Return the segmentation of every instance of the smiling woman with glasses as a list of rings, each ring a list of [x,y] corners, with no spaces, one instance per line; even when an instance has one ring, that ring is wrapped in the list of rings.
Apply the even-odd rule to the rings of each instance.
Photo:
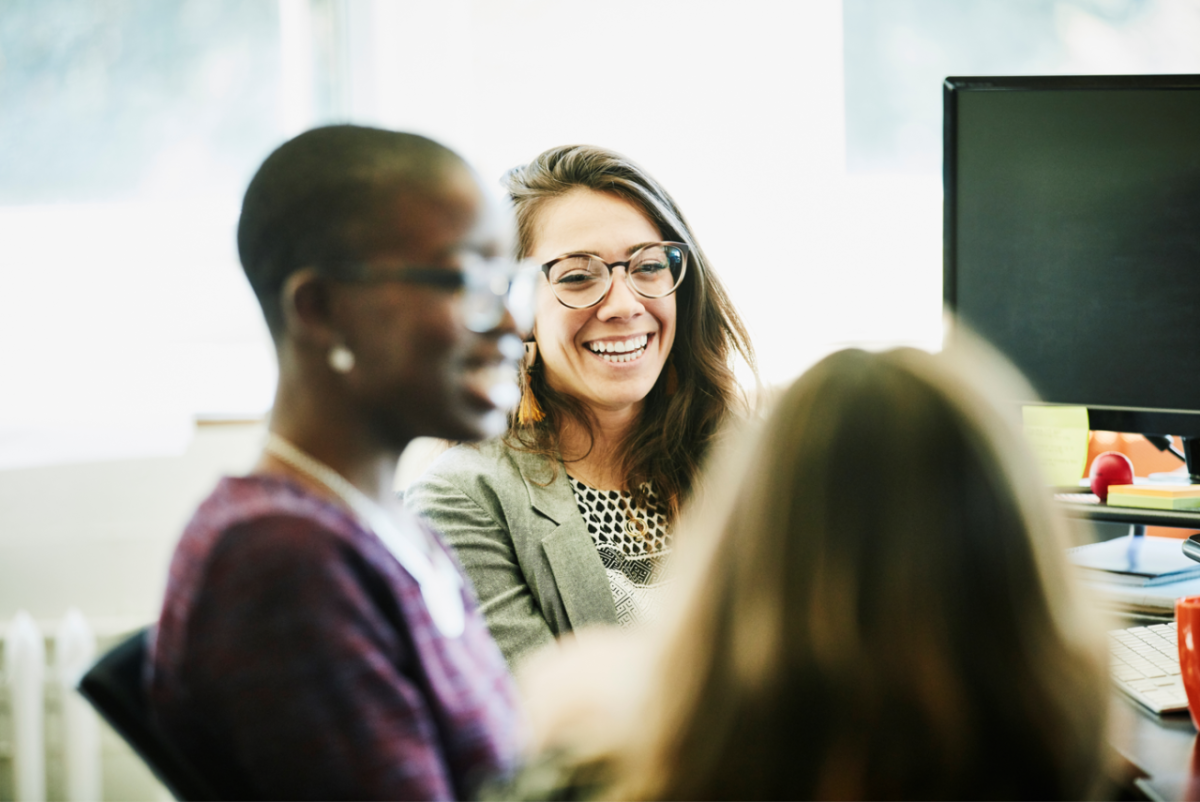
[[[522,400],[503,438],[449,450],[408,490],[406,501],[445,534],[473,581],[491,630],[511,664],[562,634],[595,624],[633,626],[655,617],[677,509],[688,494],[718,426],[743,403],[730,362],[738,355],[754,370],[753,352],[741,321],[674,201],[652,177],[621,156],[596,147],[553,148],[507,176],[518,222],[518,256],[536,269],[536,316],[523,367]]]

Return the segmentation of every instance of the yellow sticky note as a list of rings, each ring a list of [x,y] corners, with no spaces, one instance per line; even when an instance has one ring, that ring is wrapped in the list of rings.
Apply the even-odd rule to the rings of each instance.
[[[1068,406],[1026,406],[1022,408],[1023,426],[1027,440],[1048,482],[1055,487],[1077,486],[1083,474],[1088,452],[1088,417],[1086,407]]]

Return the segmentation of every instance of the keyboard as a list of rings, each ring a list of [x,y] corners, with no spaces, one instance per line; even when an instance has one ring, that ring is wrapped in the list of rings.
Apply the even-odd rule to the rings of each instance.
[[[1140,704],[1157,714],[1186,711],[1188,704],[1182,682],[1178,654],[1176,622],[1166,624],[1136,627],[1109,632],[1112,677],[1118,688]]]

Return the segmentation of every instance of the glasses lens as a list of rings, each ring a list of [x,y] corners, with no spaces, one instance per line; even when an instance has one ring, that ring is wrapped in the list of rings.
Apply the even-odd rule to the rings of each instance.
[[[517,264],[507,259],[480,259],[464,262],[465,293],[462,299],[466,328],[479,333],[485,333],[494,329],[501,323],[506,305],[512,315],[518,330],[523,336],[532,329],[536,295],[538,267],[531,264]]]
[[[518,265],[507,294],[507,305],[520,335],[524,338],[532,331],[536,305],[536,296],[540,271],[539,266],[529,260]]]
[[[489,269],[487,264],[481,260],[468,262],[464,266],[465,292],[462,300],[465,326],[472,331],[483,333],[491,330],[498,324],[503,314],[502,308],[503,289],[498,293],[494,290],[495,277]]]
[[[552,265],[548,274],[549,282],[556,296],[567,306],[577,308],[584,308],[597,302],[606,294],[610,279],[610,273],[606,265],[597,259],[582,255],[560,259]]]
[[[628,280],[640,295],[652,298],[665,297],[678,287],[684,275],[686,261],[683,249],[667,244],[656,244],[644,248],[635,255],[628,269]]]

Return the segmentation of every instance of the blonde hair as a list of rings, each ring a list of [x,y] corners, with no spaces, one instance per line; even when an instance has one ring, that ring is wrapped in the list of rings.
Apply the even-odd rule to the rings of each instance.
[[[680,522],[696,546],[680,577],[682,596],[645,693],[642,723],[614,752],[612,795],[648,799],[781,798],[1080,798],[1098,791],[1108,699],[1103,632],[1065,563],[1069,537],[1014,429],[949,357],[902,349],[878,354],[848,349],[824,359],[786,390],[756,436],[703,485],[714,492]]]

